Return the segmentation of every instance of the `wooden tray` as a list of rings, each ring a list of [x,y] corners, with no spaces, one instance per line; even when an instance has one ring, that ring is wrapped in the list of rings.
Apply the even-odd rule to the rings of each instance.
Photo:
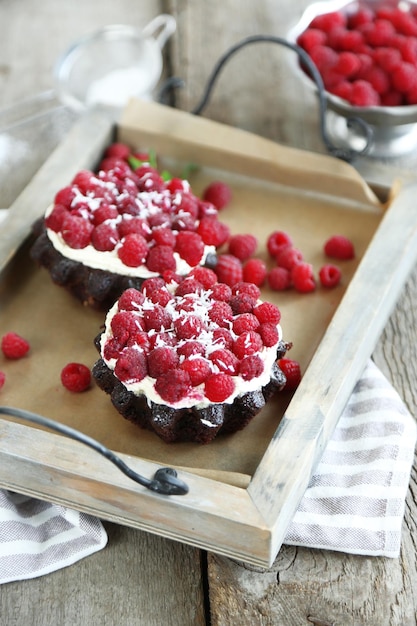
[[[417,235],[413,210],[417,188],[413,183],[402,184],[384,205],[351,166],[332,158],[285,148],[260,137],[159,105],[132,101],[117,124],[106,112],[93,111],[81,119],[17,199],[0,233],[0,334],[12,329],[31,339],[31,354],[17,362],[0,361],[0,369],[6,370],[7,380],[0,394],[0,404],[31,410],[88,434],[118,453],[123,460],[137,472],[151,478],[161,466],[175,467],[190,489],[186,496],[160,496],[131,481],[109,462],[79,442],[6,416],[0,420],[0,487],[55,502],[122,524],[128,525],[261,566],[270,566],[285,538],[286,531],[321,454],[385,324],[417,255]],[[153,147],[173,172],[191,162],[198,166],[189,179],[197,194],[213,178],[223,178],[233,187],[233,202],[221,215],[234,232],[255,232],[264,250],[267,235],[274,229],[286,229],[316,270],[325,262],[321,248],[327,236],[340,231],[354,240],[358,258],[342,264],[344,283],[332,291],[318,288],[314,294],[274,293],[265,288],[263,298],[279,303],[285,340],[295,343],[291,355],[300,361],[304,372],[302,383],[292,398],[280,393],[244,431],[201,447],[191,444],[165,444],[152,434],[138,429],[117,414],[106,395],[95,387],[84,394],[69,394],[59,382],[59,371],[70,359],[92,364],[98,356],[92,344],[105,315],[85,308],[52,283],[46,272],[33,266],[28,257],[30,225],[56,194],[80,168],[95,166],[105,146],[116,138],[141,148]]]

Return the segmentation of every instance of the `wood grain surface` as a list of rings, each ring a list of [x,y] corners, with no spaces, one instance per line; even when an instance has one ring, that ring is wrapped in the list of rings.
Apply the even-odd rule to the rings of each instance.
[[[190,626],[204,624],[215,626],[304,626],[414,626],[417,622],[417,566],[416,559],[417,479],[414,467],[407,499],[400,559],[372,558],[283,546],[272,568],[262,570],[139,531],[106,523],[110,541],[106,549],[63,570],[31,581],[11,583],[0,587],[0,623],[5,626],[96,625]],[[74,39],[102,25],[119,22],[143,25],[160,12],[169,12],[177,18],[177,33],[168,47],[167,71],[182,78],[185,86],[175,91],[175,105],[189,111],[199,103],[207,80],[216,61],[232,45],[256,33],[283,35],[309,2],[302,0],[218,1],[206,3],[190,0],[158,2],[125,0],[60,3],[50,0],[2,0],[0,7],[0,107],[16,106],[23,100],[53,87],[52,70],[56,59]],[[325,152],[317,130],[317,111],[315,99],[288,70],[289,55],[271,44],[256,44],[235,56],[220,77],[204,116],[247,129],[287,145]],[[412,414],[416,414],[417,400],[417,270],[413,271],[375,349],[374,360],[399,392]],[[413,157],[387,163],[364,163],[367,171],[378,171],[381,179],[413,166]]]

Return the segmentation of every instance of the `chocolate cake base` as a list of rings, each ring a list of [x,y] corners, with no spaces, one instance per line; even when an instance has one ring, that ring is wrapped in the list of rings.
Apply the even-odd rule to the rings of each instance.
[[[242,430],[261,410],[272,396],[284,387],[286,380],[285,376],[277,364],[273,364],[269,383],[261,389],[238,396],[232,404],[213,404],[203,409],[191,408],[177,409],[151,402],[144,395],[138,396],[127,390],[108,367],[101,357],[94,365],[92,372],[97,385],[111,397],[111,401],[119,413],[125,418],[142,428],[154,431],[159,437],[167,443],[182,442],[193,442],[201,444],[206,444],[210,442],[220,433],[229,434]],[[280,341],[277,352],[277,359],[283,358],[289,345]]]

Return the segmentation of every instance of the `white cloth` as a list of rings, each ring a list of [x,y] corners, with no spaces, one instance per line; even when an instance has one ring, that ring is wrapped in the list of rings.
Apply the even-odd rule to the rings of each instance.
[[[401,544],[401,531],[417,433],[415,422],[397,393],[376,366],[370,361],[354,390],[295,515],[286,537],[285,544],[374,556],[398,557]],[[106,533],[99,519],[62,507],[0,489],[0,583],[37,577],[67,566],[103,548],[107,542]]]
[[[398,558],[401,544],[401,531],[416,440],[416,423],[397,393],[374,363],[370,361],[355,388],[321,459],[295,515],[285,540],[285,544],[339,551],[347,553]]]

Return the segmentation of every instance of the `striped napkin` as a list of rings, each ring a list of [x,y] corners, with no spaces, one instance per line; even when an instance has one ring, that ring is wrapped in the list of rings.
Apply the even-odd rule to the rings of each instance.
[[[345,552],[355,554],[397,558],[400,552],[401,540],[401,530],[416,441],[416,424],[397,393],[373,362],[369,361],[363,374],[356,386],[320,461],[290,526],[285,540],[285,544]]]
[[[417,434],[415,422],[398,395],[377,367],[370,361],[355,388],[296,513],[285,540],[286,544],[372,556],[399,557],[401,543],[401,529]],[[0,489],[0,583],[37,577],[67,566],[103,548],[107,542],[106,532],[98,519],[66,508],[5,491]]]

